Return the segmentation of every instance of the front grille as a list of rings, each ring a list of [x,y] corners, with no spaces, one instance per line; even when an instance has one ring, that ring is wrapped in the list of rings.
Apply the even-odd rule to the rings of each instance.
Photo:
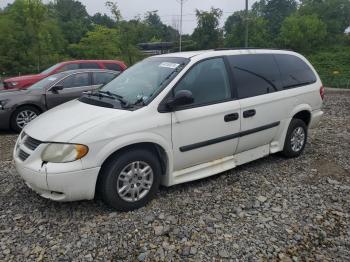
[[[29,136],[28,135],[25,139],[24,144],[26,147],[33,151],[39,146],[42,142],[33,138]]]
[[[18,157],[23,161],[25,161],[29,156],[29,154],[20,149],[19,148]]]

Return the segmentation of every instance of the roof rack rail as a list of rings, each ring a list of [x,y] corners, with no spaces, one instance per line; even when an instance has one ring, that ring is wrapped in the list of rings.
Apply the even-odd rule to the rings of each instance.
[[[253,47],[235,47],[233,48],[215,48],[214,51],[218,51],[231,50],[249,50],[253,49],[268,50],[273,50],[290,51],[294,51],[289,49],[272,48]]]

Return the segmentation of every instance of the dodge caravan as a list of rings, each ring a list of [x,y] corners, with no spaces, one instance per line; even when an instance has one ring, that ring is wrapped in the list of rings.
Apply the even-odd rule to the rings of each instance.
[[[58,201],[89,200],[98,195],[109,205],[118,210],[127,211],[143,206],[154,197],[160,184],[169,186],[207,177],[274,153],[280,152],[287,157],[297,157],[302,153],[306,144],[308,130],[318,123],[323,113],[321,108],[324,92],[320,79],[312,65],[301,55],[290,51],[257,49],[225,50],[214,50],[167,54],[148,58],[129,68],[125,72],[98,91],[87,92],[80,98],[57,107],[41,115],[26,126],[19,137],[14,150],[14,158],[17,170],[28,186],[43,197]]]

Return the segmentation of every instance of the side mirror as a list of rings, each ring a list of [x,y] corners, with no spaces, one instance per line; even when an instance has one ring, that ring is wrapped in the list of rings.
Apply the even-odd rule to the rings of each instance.
[[[174,98],[169,100],[166,104],[169,109],[173,109],[179,106],[189,105],[190,104],[194,102],[194,99],[191,91],[187,90],[181,90],[176,92]]]
[[[64,86],[62,85],[55,85],[57,86],[53,86],[50,91],[53,93],[57,94],[58,92],[59,91],[64,89]]]

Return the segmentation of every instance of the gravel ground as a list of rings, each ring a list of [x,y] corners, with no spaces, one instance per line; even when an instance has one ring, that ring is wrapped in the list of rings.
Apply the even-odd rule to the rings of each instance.
[[[286,159],[276,156],[270,156],[210,178],[169,188],[162,188],[156,198],[148,206],[133,212],[119,213],[109,209],[100,201],[87,201],[71,203],[57,203],[43,199],[26,187],[13,168],[11,161],[11,152],[16,136],[4,133],[0,138],[0,261],[47,261],[51,260],[66,261],[156,261],[160,260],[175,261],[181,260],[196,261],[219,260],[270,261],[349,261],[350,257],[350,116],[350,92],[340,93],[327,93],[325,105],[325,117],[318,128],[310,132],[309,141],[304,154],[296,159]]]

